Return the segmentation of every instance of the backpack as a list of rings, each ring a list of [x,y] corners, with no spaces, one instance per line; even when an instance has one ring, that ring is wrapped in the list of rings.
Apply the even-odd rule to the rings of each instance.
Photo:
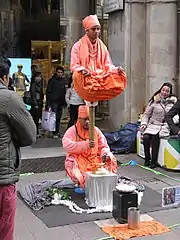
[[[136,152],[136,139],[137,131],[140,125],[139,123],[129,123],[124,126],[118,131],[116,132],[104,133],[105,136],[108,144],[112,152],[117,154],[120,153],[127,153]]]

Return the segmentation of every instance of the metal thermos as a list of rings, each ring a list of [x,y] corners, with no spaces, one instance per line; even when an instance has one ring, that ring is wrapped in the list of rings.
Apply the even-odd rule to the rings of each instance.
[[[129,209],[128,207],[128,228],[130,229],[135,229],[133,230],[138,229],[139,229],[140,225],[140,213],[139,208],[134,207],[130,207]]]

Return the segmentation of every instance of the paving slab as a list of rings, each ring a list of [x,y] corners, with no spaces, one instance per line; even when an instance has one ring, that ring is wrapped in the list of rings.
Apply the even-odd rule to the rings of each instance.
[[[155,175],[157,176],[155,177],[163,182],[167,183],[169,186],[180,186],[180,174],[176,175],[175,174],[174,180],[168,178],[164,176],[159,175]],[[170,172],[166,172],[167,176],[169,173]],[[178,181],[175,180],[176,178],[177,180]]]
[[[63,240],[95,240],[102,237],[107,235],[93,222],[83,223],[79,224],[75,224],[68,226],[49,229],[28,209],[23,202],[18,199],[17,200],[16,228],[15,235],[15,240],[25,240],[23,239],[32,240],[47,240],[51,239],[56,240],[62,239]],[[138,179],[142,180],[149,179],[153,178],[153,177],[162,179],[161,187],[165,186],[169,180],[169,179],[158,176],[148,171],[142,169],[138,167],[119,167],[118,171],[121,175],[130,177],[134,179]],[[52,179],[61,179],[66,177],[65,171],[61,171],[57,172],[52,172],[36,174],[29,176],[21,176],[20,181],[17,186],[18,189],[27,184],[33,182]],[[180,209],[176,209],[166,210],[163,211],[150,213],[148,214],[157,220],[166,225],[171,225],[175,224],[180,223]],[[174,228],[171,233],[156,236],[152,236],[140,238],[134,238],[141,240],[151,239],[158,240],[180,240],[180,228]],[[135,159],[132,156],[122,155],[118,155],[118,158],[123,158],[127,160]],[[154,183],[147,183],[147,186],[151,188]],[[158,186],[158,192],[160,192],[159,185]]]
[[[151,213],[148,214],[158,221],[167,226],[168,226],[180,223],[180,208],[175,208],[177,209],[172,209],[168,210],[164,209],[164,211],[160,211]]]
[[[17,206],[16,219],[15,236],[15,240],[22,240],[26,239],[31,240],[41,240],[41,239],[45,240],[54,239],[52,240],[66,239],[68,236],[68,240],[81,240],[77,234],[69,227],[68,226],[64,227],[60,227],[52,229],[47,228],[43,223],[43,222],[36,218],[34,214],[30,211],[28,207],[26,207],[18,198],[17,200]]]
[[[72,227],[70,227],[64,226],[66,227],[62,227],[48,230],[48,234],[45,239],[43,238],[42,240],[51,240],[49,239],[56,240],[82,240],[82,237],[81,239],[81,237],[76,234],[77,233],[70,228]],[[84,238],[83,240],[84,240],[86,239]],[[37,240],[39,240],[38,238]]]
[[[149,186],[147,187],[151,188],[156,191],[161,190],[162,192],[162,189],[170,186],[170,185],[155,178],[151,178],[149,179],[148,178],[140,180],[140,184],[141,183],[145,186]]]
[[[180,240],[180,226],[178,227],[176,227],[171,230],[178,235]]]
[[[126,176],[128,177],[136,180],[141,179],[152,178],[156,176],[153,172],[149,171],[146,170],[141,168],[138,166],[120,166],[118,169],[118,173],[121,175]]]
[[[94,222],[90,222],[88,223],[82,223],[78,224],[70,225],[70,228],[83,240],[95,240],[99,238],[105,237],[109,236],[103,232]]]
[[[157,235],[142,237],[134,238],[134,240],[178,240],[180,239],[180,235],[179,237],[176,233],[170,232],[167,233],[159,235]]]

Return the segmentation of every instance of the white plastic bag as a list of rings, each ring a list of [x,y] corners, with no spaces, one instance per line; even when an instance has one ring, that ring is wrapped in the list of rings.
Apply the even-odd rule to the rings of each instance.
[[[44,111],[42,114],[42,124],[41,122],[42,129],[43,129],[47,131],[51,131],[51,132],[56,130],[56,114],[54,112],[50,111]]]

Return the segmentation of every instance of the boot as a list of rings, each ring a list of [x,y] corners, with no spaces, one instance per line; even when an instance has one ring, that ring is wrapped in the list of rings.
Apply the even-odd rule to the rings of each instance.
[[[151,170],[152,169],[156,168],[157,164],[155,163],[157,162],[152,160],[150,166]]]
[[[146,160],[145,158],[144,166],[146,166],[146,167],[150,166],[150,160]]]

